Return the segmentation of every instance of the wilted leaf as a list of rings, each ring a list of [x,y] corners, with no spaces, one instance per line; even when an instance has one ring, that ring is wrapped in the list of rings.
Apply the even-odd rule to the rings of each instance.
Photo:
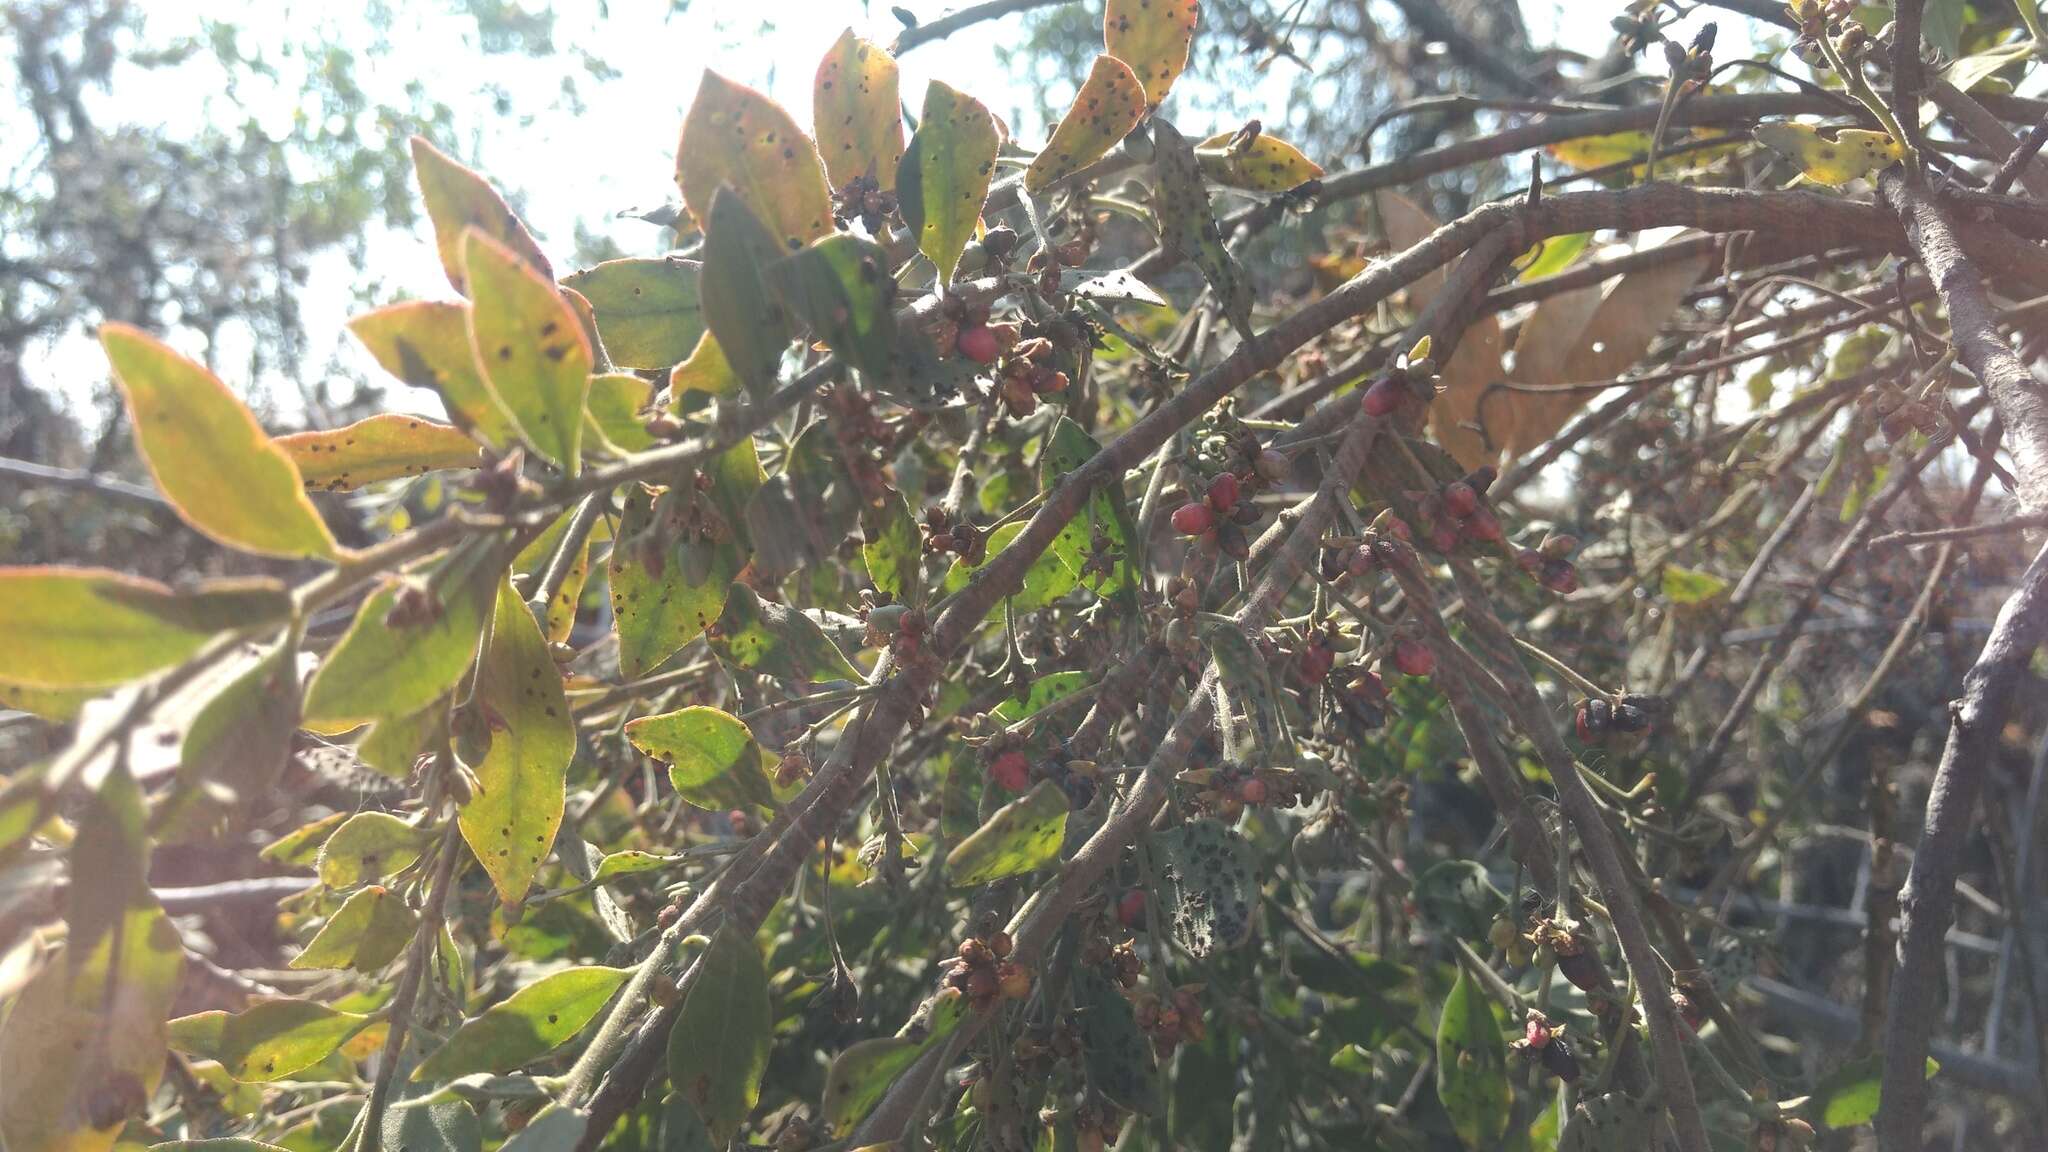
[[[321,491],[352,491],[366,484],[444,469],[476,468],[481,460],[477,442],[459,428],[399,413],[378,414],[341,429],[298,433],[277,438],[276,443],[293,461],[306,488]]]
[[[1437,1094],[1458,1138],[1469,1148],[1481,1152],[1496,1148],[1510,1117],[1511,1100],[1505,1043],[1485,995],[1461,966],[1439,1018],[1437,1037]]]
[[[578,469],[585,405],[594,355],[575,314],[552,283],[539,275],[512,251],[479,231],[470,233],[463,248],[474,303],[470,313],[470,331],[477,362],[490,388],[532,448],[571,475]]]
[[[1157,108],[1187,64],[1190,46],[1200,15],[1200,0],[1107,0],[1104,17],[1104,40],[1107,53],[1126,64],[1141,84],[1147,104]]]
[[[668,1055],[670,1083],[694,1106],[720,1147],[729,1143],[758,1100],[772,1042],[768,977],[759,951],[749,935],[730,922],[719,931],[698,961],[699,968],[670,1036]]]
[[[615,365],[636,369],[665,369],[687,358],[704,330],[700,292],[701,265],[697,261],[668,257],[617,259],[566,276],[561,283],[581,294],[591,304],[605,351]]]
[[[715,620],[744,561],[731,536],[715,543],[695,538],[652,550],[642,544],[654,521],[655,497],[651,489],[637,486],[629,492],[610,560],[609,582],[622,676],[630,680],[644,676],[702,633]]]
[[[1112,55],[1098,55],[1072,106],[1057,126],[1052,137],[1025,172],[1025,189],[1035,195],[1106,155],[1143,118],[1148,101],[1144,88],[1129,66]]]
[[[668,766],[670,779],[679,794],[692,803],[709,808],[734,795],[743,803],[764,804],[771,798],[761,766],[764,754],[745,724],[717,708],[696,706],[634,720],[625,725],[625,734],[639,751]]]
[[[961,252],[973,236],[986,196],[1001,141],[994,118],[979,101],[935,80],[928,85],[918,127],[903,155],[896,181],[900,211],[910,231],[917,237],[919,249],[935,264],[940,283],[951,283]]]
[[[170,1045],[181,1052],[218,1060],[237,1081],[264,1082],[285,1079],[325,1059],[375,1020],[371,1015],[343,1012],[313,1001],[287,998],[260,1002],[239,1013],[207,1012],[172,1020],[169,1025]]]
[[[489,745],[480,759],[471,759],[475,791],[459,812],[461,833],[507,904],[522,901],[540,864],[550,850],[563,817],[566,773],[576,750],[576,735],[558,670],[533,615],[507,581],[499,587],[489,639],[479,660],[473,691],[475,709],[486,719],[479,729]]]
[[[792,684],[837,680],[860,681],[861,674],[814,621],[801,612],[772,601],[763,601],[747,584],[735,583],[730,590],[712,647],[721,660],[734,667],[752,670]]]
[[[1903,154],[1900,146],[1882,131],[1843,128],[1836,131],[1834,140],[1825,136],[1814,126],[1795,121],[1758,124],[1751,133],[1756,140],[1796,165],[1806,179],[1832,186],[1839,186],[1859,177],[1869,175],[1899,160]]]
[[[861,513],[863,540],[862,554],[871,582],[890,601],[907,605],[921,598],[922,535],[902,494],[890,488],[881,506],[864,506]]]
[[[1010,876],[1031,872],[1056,860],[1063,841],[1069,806],[1064,792],[1050,780],[1041,780],[1031,791],[997,810],[984,825],[958,844],[948,855],[946,866],[951,883],[958,887],[980,885]]]
[[[489,537],[474,537],[428,570],[389,581],[365,601],[349,630],[322,663],[308,687],[305,709],[307,723],[346,725],[415,714],[446,692],[471,664],[486,615],[490,612],[504,563]],[[409,604],[424,603],[421,620],[398,608],[402,597]],[[424,581],[429,590],[422,591],[417,581]]]
[[[292,969],[355,969],[372,975],[397,956],[410,941],[418,919],[397,893],[373,884],[351,895],[289,964]]]
[[[889,272],[887,253],[873,241],[848,233],[838,233],[764,269],[766,278],[782,298],[841,359],[866,374],[887,373],[893,360],[896,334],[893,309],[895,284]]]
[[[834,231],[829,189],[815,148],[783,109],[761,93],[706,70],[687,116],[678,151],[677,178],[685,203],[701,229],[710,235],[712,198],[721,186],[730,186],[785,251],[794,251]]]
[[[518,441],[517,429],[479,372],[469,334],[469,306],[461,303],[422,301],[394,304],[350,320],[349,329],[387,372],[410,386],[431,389],[440,395],[451,423],[491,447],[503,450]]]
[[[391,875],[416,861],[434,834],[429,830],[415,826],[387,813],[368,811],[354,814],[325,839],[319,851],[317,868],[322,883],[332,888],[345,888]]]
[[[592,966],[565,969],[539,979],[466,1023],[412,1073],[413,1081],[440,1082],[480,1072],[504,1073],[538,1059],[575,1036],[606,1003],[631,972],[626,969]]]
[[[1163,117],[1151,120],[1156,178],[1152,192],[1152,207],[1159,231],[1161,248],[1170,255],[1197,264],[1225,314],[1242,337],[1251,340],[1251,289],[1242,271],[1226,247],[1211,210],[1208,192],[1197,160],[1189,143]]]
[[[896,61],[881,47],[855,36],[849,27],[820,61],[814,80],[813,120],[819,149],[832,187],[841,188],[860,176],[873,174],[884,192],[895,187],[897,166],[905,150]]]
[[[415,169],[427,211],[435,229],[437,248],[451,284],[459,293],[470,295],[462,237],[466,229],[475,228],[492,238],[550,283],[554,277],[552,268],[537,242],[493,187],[482,176],[445,155],[420,136],[410,140]]]
[[[246,407],[210,371],[133,326],[109,322],[99,334],[127,401],[138,449],[161,490],[186,522],[213,540],[244,551],[271,556],[333,558],[339,549],[305,492],[291,458],[268,438]]]
[[[220,581],[179,593],[158,583],[102,569],[58,567],[9,567],[0,569],[0,681],[43,689],[111,686],[181,663],[223,631],[286,619],[291,602],[283,586],[271,580]]]
[[[1196,145],[1196,156],[1204,176],[1211,182],[1258,193],[1277,193],[1289,191],[1324,174],[1324,170],[1292,145],[1261,131],[1248,142],[1232,148],[1239,134],[1226,131]]]
[[[704,246],[704,319],[733,373],[757,399],[766,396],[773,386],[780,361],[796,330],[784,301],[770,289],[765,270],[788,253],[746,201],[727,186],[712,193]]]

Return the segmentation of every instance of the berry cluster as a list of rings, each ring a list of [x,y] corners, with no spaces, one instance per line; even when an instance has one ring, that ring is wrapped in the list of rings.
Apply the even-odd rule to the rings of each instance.
[[[1235,472],[1224,471],[1210,481],[1202,498],[1189,500],[1174,511],[1171,520],[1174,530],[1181,535],[1197,538],[1204,549],[1214,551],[1219,550],[1237,561],[1249,557],[1249,540],[1243,528],[1259,521],[1260,514],[1254,501],[1246,498],[1244,490],[1249,484]]]
[[[1515,553],[1515,564],[1543,587],[1560,595],[1568,595],[1579,588],[1577,570],[1568,558],[1578,547],[1578,539],[1568,535],[1552,533],[1546,535],[1536,548],[1518,548]]]
[[[898,203],[896,193],[882,190],[874,175],[862,174],[851,179],[832,194],[832,208],[835,219],[842,227],[850,226],[853,221],[859,220],[870,235],[879,236],[886,218],[897,212]]]
[[[926,509],[923,526],[923,552],[937,554],[956,553],[967,566],[978,566],[985,561],[987,553],[987,532],[966,521],[954,522],[944,506],[935,505]]]
[[[907,666],[920,663],[928,654],[925,644],[928,621],[923,610],[894,604],[866,607],[861,614],[865,624],[864,644],[869,647],[887,646],[898,663]]]
[[[1128,992],[1136,988],[1142,973],[1142,963],[1136,952],[1134,938],[1112,945],[1108,936],[1098,933],[1090,937],[1083,950],[1083,962],[1090,966],[1106,969],[1109,976],[1119,987]]]
[[[1588,744],[1601,744],[1614,734],[1628,735],[1646,733],[1653,728],[1656,716],[1668,710],[1669,704],[1661,698],[1625,692],[1615,701],[1593,696],[1579,703],[1575,712],[1574,723],[1576,733],[1581,741]]]
[[[1463,478],[1451,482],[1432,492],[1409,492],[1408,496],[1414,504],[1418,521],[1431,548],[1446,555],[1456,552],[1462,543],[1497,544],[1505,538],[1501,524],[1484,499],[1484,494],[1497,475],[1492,467],[1481,467]]]
[[[975,1011],[987,1011],[999,1000],[1021,1000],[1029,994],[1032,984],[1031,974],[1028,970],[1008,959],[1014,945],[1007,932],[996,931],[985,937],[970,937],[962,942],[955,957],[946,962],[946,986],[960,991]]]
[[[1001,359],[996,371],[998,394],[1013,417],[1022,418],[1035,411],[1040,397],[1065,392],[1070,382],[1067,374],[1056,367],[1057,350],[1052,340],[1042,336],[1033,336],[1018,340]]]
[[[1528,1013],[1523,1037],[1509,1044],[1512,1051],[1538,1063],[1547,1071],[1566,1083],[1576,1083],[1581,1075],[1581,1067],[1576,1052],[1561,1031],[1553,1025],[1543,1013],[1532,1009]]]
[[[1427,401],[1434,398],[1439,382],[1436,363],[1429,356],[1430,338],[1425,336],[1404,356],[1397,357],[1394,366],[1361,393],[1361,407],[1367,416],[1381,420],[1392,416],[1410,401]]]
[[[1215,767],[1192,769],[1181,773],[1179,781],[1195,789],[1192,799],[1194,806],[1203,812],[1215,815],[1226,821],[1235,821],[1246,808],[1271,804],[1277,807],[1290,807],[1300,803],[1309,783],[1293,772],[1271,768],[1256,769],[1236,762],[1226,761]]]
[[[1199,999],[1203,985],[1191,984],[1174,988],[1165,998],[1148,990],[1131,995],[1137,1025],[1149,1035],[1159,1057],[1168,1057],[1182,1042],[1198,1044],[1206,1038],[1206,1023]]]

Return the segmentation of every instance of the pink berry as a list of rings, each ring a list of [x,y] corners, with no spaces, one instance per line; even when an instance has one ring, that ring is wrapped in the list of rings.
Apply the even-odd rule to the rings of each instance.
[[[1203,534],[1213,526],[1214,520],[1213,513],[1208,505],[1196,502],[1191,502],[1181,506],[1172,515],[1171,520],[1174,530],[1183,535],[1194,536]]]
[[[1376,418],[1383,418],[1391,414],[1398,408],[1401,398],[1400,386],[1391,378],[1382,378],[1369,387],[1364,394],[1361,404],[1366,415]]]
[[[1117,918],[1124,928],[1134,930],[1141,928],[1145,922],[1146,908],[1146,896],[1142,889],[1132,889],[1126,891],[1119,900],[1117,907]]]
[[[1486,542],[1497,542],[1503,539],[1503,531],[1497,519],[1490,510],[1480,508],[1463,524],[1462,529],[1466,537],[1474,540]]]
[[[961,329],[956,339],[956,349],[962,355],[981,364],[993,363],[1000,354],[999,342],[995,333],[986,325]]]
[[[1240,495],[1238,478],[1232,473],[1226,472],[1216,477],[1211,483],[1207,492],[1207,502],[1216,512],[1227,513],[1234,508]]]
[[[1443,489],[1442,495],[1444,508],[1452,517],[1461,520],[1471,517],[1480,509],[1480,502],[1477,492],[1468,484],[1462,481],[1454,481]]]
[[[1012,750],[1000,754],[990,766],[990,775],[999,786],[1008,791],[1017,792],[1024,790],[1029,781],[1029,759],[1022,751]]]
[[[1436,551],[1447,554],[1456,550],[1461,538],[1458,528],[1454,524],[1444,523],[1437,526],[1430,532],[1430,544]]]
[[[1394,648],[1394,666],[1404,675],[1416,677],[1427,676],[1434,670],[1435,656],[1427,646],[1413,639],[1401,639]]]

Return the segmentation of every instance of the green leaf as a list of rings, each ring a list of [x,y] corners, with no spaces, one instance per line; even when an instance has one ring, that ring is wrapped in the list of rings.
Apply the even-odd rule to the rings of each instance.
[[[669,413],[679,416],[687,415],[706,400],[737,394],[742,389],[742,385],[715,336],[707,330],[687,360],[674,367],[669,376]]]
[[[729,188],[719,188],[712,198],[704,245],[703,288],[704,321],[731,371],[757,400],[766,397],[773,388],[780,362],[795,333],[795,324],[782,299],[771,290],[764,271],[789,254],[744,200]]]
[[[376,720],[356,747],[357,756],[362,764],[392,779],[401,780],[408,779],[420,754],[435,749],[448,734],[449,698],[441,697],[418,712],[406,716]]]
[[[1415,880],[1413,898],[1425,920],[1469,941],[1476,941],[1484,938],[1492,921],[1506,909],[1507,899],[1491,882],[1483,865],[1474,860],[1442,860],[1427,869]]]
[[[882,1037],[855,1043],[838,1054],[828,1067],[823,1094],[822,1116],[828,1137],[842,1140],[879,1102],[888,1089],[927,1049],[925,1043],[902,1037]]]
[[[997,810],[988,821],[956,846],[947,857],[946,865],[952,884],[957,887],[980,885],[1010,876],[1031,872],[1056,860],[1064,839],[1069,806],[1064,792],[1050,780],[1041,780],[1031,791]]]
[[[1077,569],[1049,547],[1026,571],[1021,586],[1012,597],[1016,611],[1030,611],[1053,603],[1080,585]],[[982,565],[969,566],[963,558],[956,559],[948,571],[942,588],[949,595],[964,588],[977,570],[994,561],[1028,525],[1020,521],[999,527],[986,538],[987,555]]]
[[[1964,93],[1970,93],[2012,65],[2030,60],[2033,55],[2033,43],[2024,37],[2016,41],[1993,47],[1955,61],[1943,71],[1942,78]]]
[[[1075,579],[1105,598],[1135,580],[1129,562],[1126,528],[1129,519],[1120,488],[1098,488],[1077,516],[1066,522],[1047,551],[1073,572]],[[1041,491],[1050,491],[1065,475],[1078,470],[1101,452],[1101,446],[1071,419],[1061,415],[1048,434],[1037,464]],[[1083,573],[1098,538],[1117,559],[1108,576]]]
[[[1243,337],[1251,339],[1251,288],[1226,246],[1211,211],[1208,192],[1192,145],[1164,118],[1153,117],[1150,127],[1154,143],[1156,177],[1151,200],[1163,250],[1170,256],[1195,263],[1211,287],[1226,317]]]
[[[731,535],[716,542],[699,539],[669,542],[664,548],[649,544],[656,520],[656,497],[653,489],[637,485],[629,491],[610,560],[609,583],[622,677],[631,680],[640,678],[662,664],[716,621],[734,579],[744,566],[744,558]]]
[[[1164,1106],[1160,1072],[1149,1037],[1138,1026],[1130,1000],[1098,968],[1085,966],[1076,969],[1074,980],[1074,1004],[1082,1029],[1088,1083],[1120,1107],[1143,1116],[1160,1116]]]
[[[1057,125],[1049,142],[1026,169],[1025,190],[1037,196],[1105,155],[1143,119],[1148,103],[1146,89],[1129,65],[1109,54],[1097,55],[1069,110]]]
[[[480,466],[479,444],[461,429],[417,417],[390,413],[375,415],[339,430],[305,432],[280,437],[274,442],[292,459],[306,488],[318,491],[351,491],[371,483],[444,469],[472,469]]]
[[[1521,283],[1536,280],[1564,271],[1584,250],[1592,238],[1590,231],[1552,237],[1539,243],[1531,252],[1529,261],[1517,278]]]
[[[591,543],[609,537],[604,518],[600,518],[587,535],[554,599],[548,606],[545,631],[551,641],[566,641],[572,633],[578,606],[588,577]],[[566,510],[513,559],[513,571],[537,581],[560,549],[576,511],[573,507]]]
[[[614,259],[565,277],[561,284],[582,294],[591,304],[605,351],[617,366],[639,369],[666,369],[688,358],[705,328],[700,290],[701,263],[676,257]]]
[[[835,233],[764,269],[765,280],[791,308],[844,361],[866,374],[885,375],[892,366],[896,337],[893,307],[895,289],[887,253],[874,241],[849,233]]]
[[[459,302],[419,301],[395,304],[352,319],[347,327],[387,372],[408,385],[437,392],[452,425],[501,451],[518,442],[518,431],[478,369],[469,334],[469,305]]]
[[[474,703],[485,722],[477,728],[488,749],[471,763],[476,787],[458,815],[461,832],[507,904],[522,901],[540,864],[551,849],[564,812],[566,774],[576,749],[576,735],[558,669],[532,613],[507,581],[500,586],[489,639],[480,658],[474,685]]]
[[[861,674],[808,615],[782,604],[761,600],[751,587],[737,582],[731,588],[711,647],[721,660],[731,666],[751,670],[791,683],[862,680]]]
[[[548,281],[554,280],[553,270],[537,242],[501,196],[481,175],[447,156],[422,137],[413,136],[410,143],[416,174],[427,211],[435,230],[438,253],[451,284],[462,295],[472,295],[466,284],[466,261],[461,250],[464,230],[474,227],[491,237]]]
[[[855,179],[872,173],[884,192],[895,187],[897,167],[905,149],[901,110],[899,106],[897,62],[877,44],[856,37],[850,27],[838,38],[820,62],[814,77],[813,120],[818,146],[832,187],[842,188]]]
[[[310,1000],[286,998],[258,1002],[240,1013],[206,1012],[169,1021],[170,1046],[187,1053],[218,1060],[237,1081],[265,1082],[285,1079],[323,1060],[375,1021],[371,1015],[343,1012]]]
[[[418,919],[399,895],[381,886],[371,885],[351,895],[289,964],[292,969],[353,969],[372,975],[394,959],[411,939]]]
[[[982,103],[937,80],[927,86],[921,119],[895,175],[900,210],[921,251],[936,265],[940,283],[951,283],[965,245],[972,239],[986,198],[1001,140],[994,118]]]
[[[587,410],[590,422],[601,441],[600,448],[608,446],[615,455],[643,451],[657,443],[641,417],[654,395],[654,385],[637,375],[629,373],[607,373],[592,377],[587,398]]]
[[[266,648],[245,644],[192,686],[205,697],[183,735],[178,776],[185,783],[203,782],[225,790],[244,805],[267,796],[280,777],[288,761],[301,710],[299,650],[294,642],[280,642]],[[182,705],[185,693],[176,698]]]
[[[165,1061],[167,1017],[181,983],[184,951],[176,929],[160,909],[151,904],[128,909],[117,931],[104,934],[85,955],[66,949],[50,957],[19,992],[0,1029],[0,1141],[12,1152],[101,1152],[112,1147],[124,1120],[140,1118],[161,1077]]]
[[[706,70],[687,116],[678,150],[677,177],[685,205],[707,237],[716,230],[711,206],[720,187],[730,187],[767,229],[781,252],[795,251],[833,231],[834,224],[825,173],[811,142],[782,108],[763,94]]]
[[[283,585],[270,579],[211,582],[181,593],[158,583],[103,569],[58,567],[0,567],[0,663],[0,682],[47,689],[109,687],[183,662],[225,630],[283,621],[290,613],[290,597]]]
[[[618,878],[660,870],[674,863],[674,858],[644,851],[626,850],[606,854],[593,876],[594,883],[602,884]]]
[[[1941,52],[1944,57],[1953,59],[1961,54],[1960,40],[1965,17],[1966,0],[1926,0],[1921,19],[1921,29],[1924,40]]]
[[[550,281],[537,273],[509,249],[482,232],[468,233],[463,250],[474,304],[470,314],[470,332],[478,366],[494,395],[521,431],[523,440],[544,458],[572,476],[578,469],[585,407],[594,355],[575,313]]]
[[[1294,146],[1263,132],[1245,142],[1237,132],[1225,132],[1195,145],[1195,154],[1204,178],[1213,183],[1259,193],[1273,194],[1289,191],[1324,174],[1324,169],[1310,160]]]
[[[1104,14],[1104,40],[1106,52],[1127,64],[1142,85],[1146,102],[1156,109],[1185,67],[1200,13],[1199,0],[1108,0]]]
[[[857,526],[861,501],[827,422],[819,419],[804,429],[789,450],[783,471],[758,487],[744,507],[744,524],[755,551],[755,562],[764,586],[774,586],[790,573],[831,567],[841,545]]]
[[[728,1145],[759,1099],[761,1083],[771,1049],[772,1018],[767,975],[760,953],[750,936],[729,923],[719,931],[698,961],[699,968],[670,1035],[668,1054],[670,1083],[694,1106],[719,1146]]]
[[[1727,592],[1728,586],[1726,581],[1710,573],[1667,563],[1662,574],[1661,586],[1664,597],[1675,604],[1683,606],[1698,605],[1717,599]]]
[[[1041,710],[1047,706],[1080,690],[1090,684],[1093,676],[1089,671],[1077,669],[1041,675],[1034,679],[1024,701],[1020,702],[1013,697],[1002,700],[993,710],[996,716],[1007,724],[1014,724]]]
[[[473,1107],[464,1100],[449,1100],[430,1103],[401,1103],[385,1112],[381,1147],[396,1152],[481,1152],[482,1140],[481,1125]]]
[[[135,327],[107,322],[99,334],[127,402],[138,450],[163,493],[190,526],[224,545],[259,555],[332,559],[340,550],[306,494],[290,456],[270,440],[244,405],[210,371]]]
[[[764,753],[744,723],[715,707],[695,706],[668,713],[640,718],[624,726],[629,741],[644,754],[668,766],[671,783],[686,800],[703,808],[733,807],[732,798],[754,805],[767,804],[772,797],[763,768]]]
[[[1870,1123],[1880,1108],[1883,1058],[1880,1052],[1847,1063],[1825,1078],[1814,1091],[1813,1098],[1821,1122],[1830,1128],[1848,1128]],[[1925,1075],[1929,1080],[1939,1071],[1940,1064],[1931,1057],[1926,1060]]]
[[[317,862],[320,849],[341,825],[353,816],[348,812],[339,812],[299,827],[265,847],[259,854],[262,859],[280,865],[313,867]]]
[[[505,563],[491,537],[476,535],[420,575],[389,580],[362,604],[349,630],[323,662],[306,689],[306,723],[332,728],[415,714],[447,692],[471,665],[486,617],[491,609]],[[422,608],[394,612],[402,598]]]
[[[1443,1008],[1437,1030],[1437,1091],[1439,1100],[1464,1146],[1479,1152],[1496,1148],[1509,1120],[1511,1104],[1506,1045],[1485,994],[1461,967]]]
[[[590,1119],[587,1113],[550,1102],[522,1128],[499,1146],[498,1152],[570,1152],[579,1145]],[[677,1152],[665,1147],[663,1152]]]
[[[866,505],[861,510],[863,541],[862,554],[871,582],[889,601],[908,605],[921,597],[922,535],[902,494],[891,488],[880,505]]]
[[[1177,943],[1195,958],[1204,958],[1216,950],[1238,947],[1250,938],[1252,903],[1257,899],[1258,886],[1252,872],[1250,847],[1243,837],[1216,819],[1204,817],[1155,835],[1153,839],[1164,865],[1167,885],[1168,923]]]
[[[433,837],[432,830],[414,826],[390,814],[371,811],[354,814],[330,835],[320,848],[317,867],[322,883],[332,888],[346,888],[392,875],[416,860]]]
[[[142,793],[125,763],[116,763],[90,795],[78,822],[76,835],[69,849],[70,875],[91,881],[73,884],[64,905],[68,945],[75,960],[89,956],[101,941],[132,923],[135,910],[155,907],[148,883],[150,842],[144,826],[148,818]]]
[[[630,974],[628,969],[592,966],[570,968],[550,974],[520,990],[463,1025],[412,1074],[413,1081],[442,1082],[481,1072],[504,1073],[532,1062],[571,1039],[606,1003]]]

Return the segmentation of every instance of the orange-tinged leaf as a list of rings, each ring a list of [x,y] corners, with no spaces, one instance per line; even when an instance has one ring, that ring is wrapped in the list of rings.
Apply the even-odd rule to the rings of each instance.
[[[1026,170],[1025,188],[1036,195],[1102,157],[1125,137],[1144,115],[1147,103],[1144,89],[1128,65],[1111,55],[1099,55],[1073,104],[1054,131],[1052,138]]]
[[[701,229],[709,222],[712,197],[721,185],[728,185],[790,252],[834,231],[829,189],[815,147],[783,109],[759,92],[707,70],[687,116],[678,152],[677,177],[685,204]]]
[[[479,372],[469,337],[469,305],[457,302],[421,301],[395,304],[352,319],[347,326],[384,369],[408,385],[432,390],[440,394],[450,422],[494,449],[505,449],[518,441],[518,432]]]
[[[572,475],[577,470],[593,354],[577,316],[552,284],[523,263],[513,251],[474,229],[464,239],[464,258],[474,300],[470,318],[471,340],[477,362],[492,391],[534,451]]]
[[[281,583],[269,580],[219,581],[180,592],[159,583],[103,569],[59,567],[0,567],[0,681],[47,690],[109,686],[144,676],[185,660],[224,630],[286,619],[291,600]]]
[[[576,747],[576,737],[559,673],[533,614],[507,580],[499,585],[490,633],[477,667],[475,694],[486,722],[477,739],[488,742],[485,753],[472,762],[476,789],[459,813],[460,830],[506,903],[523,901],[534,875],[550,851],[563,817],[566,773]]]
[[[1107,53],[1126,63],[1141,82],[1147,102],[1154,108],[1162,101],[1186,65],[1192,40],[1200,15],[1200,0],[1107,0],[1104,18],[1104,40]]]
[[[278,438],[276,442],[292,458],[307,489],[348,492],[370,483],[442,469],[473,468],[479,465],[479,445],[459,429],[427,419],[387,412],[339,429],[298,433]]]
[[[897,166],[906,147],[898,94],[898,64],[883,48],[856,36],[849,27],[820,61],[814,80],[813,121],[818,146],[832,187],[838,188],[863,175],[873,174],[883,191],[895,188]]]
[[[1231,148],[1238,133],[1226,132],[1197,144],[1196,155],[1205,178],[1214,183],[1256,192],[1275,193],[1288,191],[1324,174],[1324,170],[1292,145],[1262,132],[1243,145]]]
[[[984,104],[935,80],[928,85],[919,126],[903,156],[902,171],[896,182],[900,209],[921,250],[937,266],[940,281],[949,283],[979,220],[1001,142],[996,124]]]
[[[497,191],[482,176],[439,151],[422,137],[414,136],[410,144],[424,203],[435,229],[438,251],[449,280],[458,292],[469,295],[461,245],[465,230],[474,226],[507,247],[549,282],[554,279],[552,267],[536,241]]]
[[[290,457],[268,438],[246,407],[207,369],[132,326],[110,322],[101,328],[101,338],[128,403],[138,448],[164,494],[188,523],[208,537],[240,550],[270,556],[334,558],[339,549],[305,492]]]

